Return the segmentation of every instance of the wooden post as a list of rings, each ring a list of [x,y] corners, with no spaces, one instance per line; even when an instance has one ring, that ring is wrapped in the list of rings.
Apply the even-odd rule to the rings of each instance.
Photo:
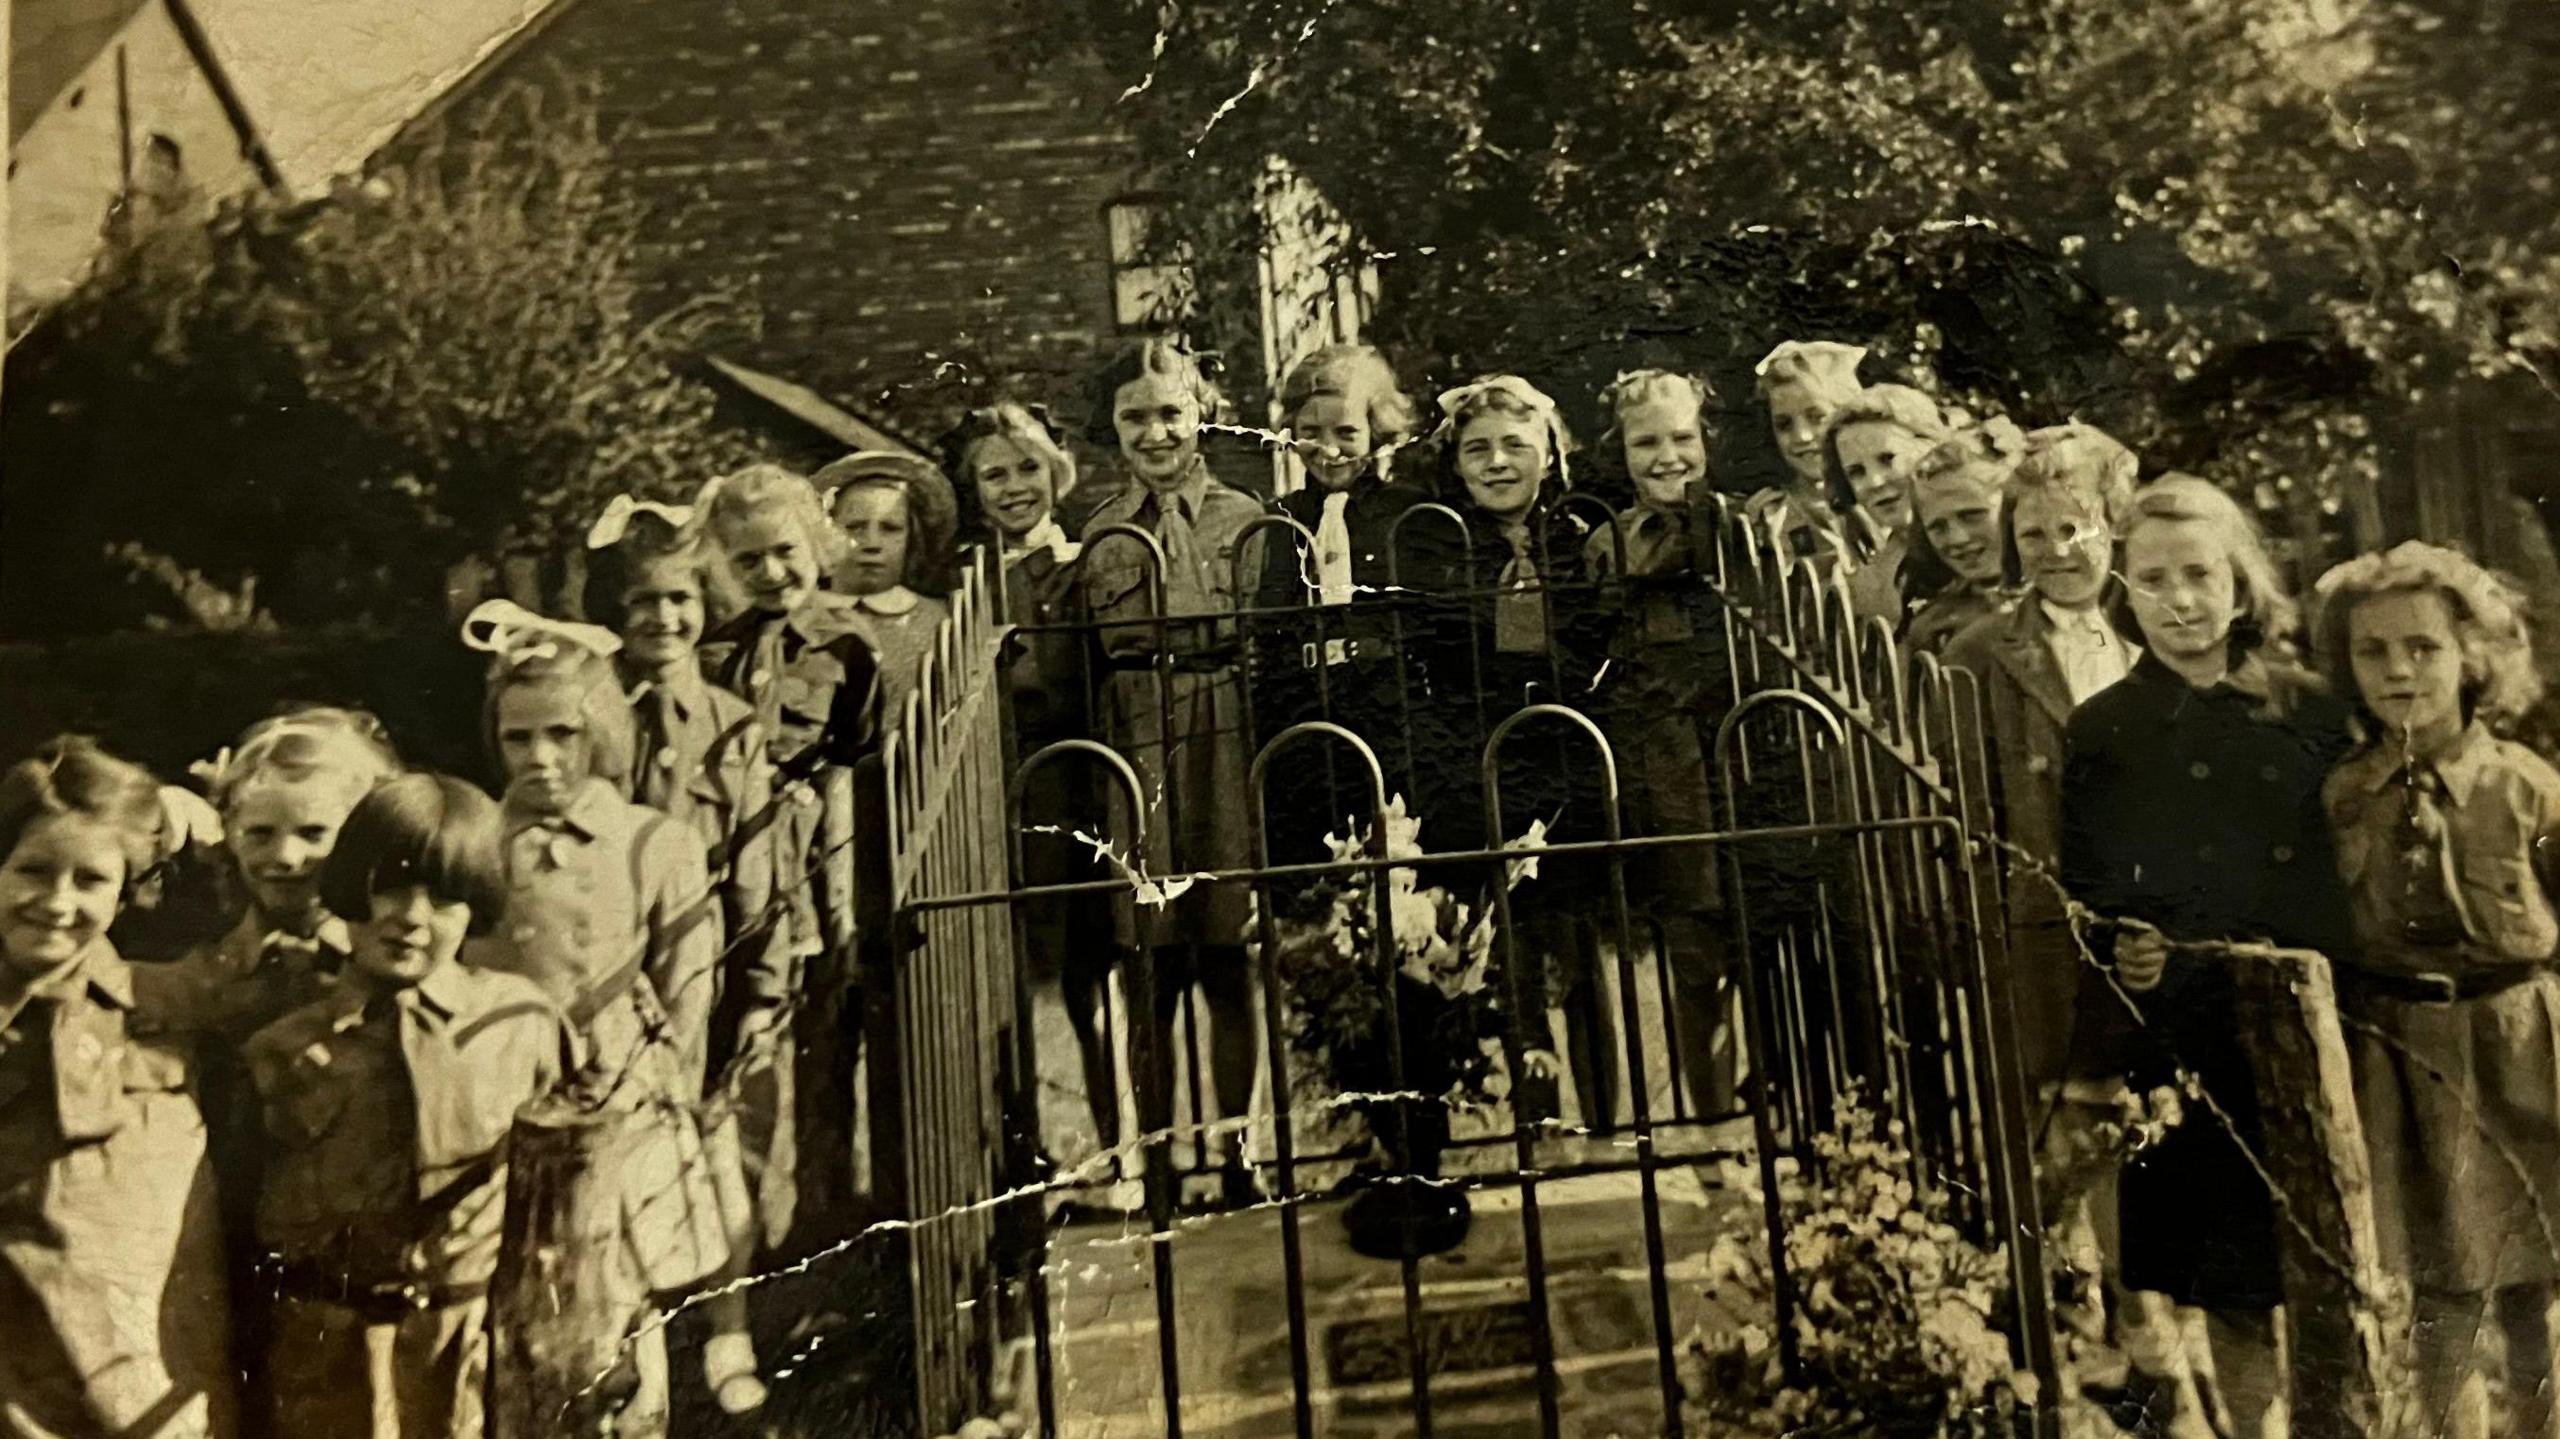
[[[493,1439],[584,1439],[589,1436],[641,1439],[664,1435],[664,1416],[626,1412],[640,1385],[626,1337],[649,1303],[646,1287],[634,1268],[624,1236],[624,1163],[642,1116],[628,1108],[588,1111],[554,1097],[525,1110],[511,1131],[503,1240],[491,1294]]]
[[[2283,1287],[2290,1337],[2292,1433],[2298,1439],[2376,1439],[2385,1432],[2385,1338],[2369,1160],[2356,1107],[2330,966],[2324,956],[2307,951],[2236,945],[2229,950],[2237,978],[2238,1028],[2250,1052],[2261,1101],[2263,1162],[2276,1184]],[[2209,1116],[2190,1114],[2187,1123],[2214,1122]]]

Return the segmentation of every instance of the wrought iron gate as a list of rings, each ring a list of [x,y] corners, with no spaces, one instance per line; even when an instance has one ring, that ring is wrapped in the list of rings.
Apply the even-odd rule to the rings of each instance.
[[[1718,830],[1630,836],[1617,816],[1617,759],[1600,725],[1568,703],[1543,702],[1489,719],[1480,754],[1485,814],[1502,831],[1502,753],[1526,729],[1571,742],[1605,802],[1590,835],[1546,850],[1606,871],[1600,911],[1625,1019],[1620,1032],[1631,1077],[1674,1040],[1636,1021],[1643,942],[1629,906],[1628,860],[1669,848],[1721,863],[1743,983],[1752,1115],[1781,1314],[1792,1304],[1775,1170],[1781,1155],[1805,1156],[1838,1099],[1861,1092],[1903,1123],[1923,1177],[1959,1195],[1968,1227],[2006,1250],[2013,1278],[2018,1366],[2058,1389],[2019,1066],[2009,1032],[2001,897],[1977,701],[1968,676],[1899,652],[1888,630],[1856,623],[1840,580],[1796,559],[1710,496],[1694,516],[1700,583],[1719,607],[1732,690],[1703,717],[1725,808]],[[993,1407],[1004,1354],[1028,1350],[1032,1381],[1006,1397],[1054,1434],[1066,1433],[1053,1360],[1044,1182],[1033,1142],[1038,1076],[1013,912],[1025,900],[1110,884],[1028,886],[1007,866],[1023,821],[1008,806],[1027,770],[1061,755],[1007,755],[1001,582],[979,559],[888,750],[896,963],[893,1074],[897,1195],[909,1232],[921,1433],[944,1433]],[[1384,854],[1324,864],[1272,864],[1267,834],[1259,868],[1218,872],[1261,894],[1264,1075],[1278,1115],[1262,1170],[1276,1218],[1288,1324],[1288,1414],[1296,1434],[1314,1436],[1330,1392],[1319,1378],[1306,1294],[1304,1154],[1269,942],[1273,887],[1328,875],[1386,879]],[[1581,1169],[1630,1174],[1641,1197],[1642,1275],[1662,1433],[1683,1432],[1674,1295],[1679,1265],[1664,1231],[1659,1181],[1699,1160],[1665,1139],[1697,1122],[1674,1079],[1669,1113],[1655,1114],[1637,1078],[1625,1153]],[[1451,1182],[1517,1196],[1526,1368],[1540,1434],[1563,1432],[1540,1197],[1571,1177],[1546,1156],[1539,1127],[1516,1115],[1507,1170]],[[1171,1148],[1143,1143],[1161,1433],[1186,1430]],[[1369,805],[1386,797],[1377,750],[1331,718],[1327,713],[1273,735],[1252,766],[1255,814],[1270,770],[1322,746]],[[1415,1433],[1433,1432],[1432,1316],[1410,1251],[1400,1260],[1402,1375]],[[1067,745],[1105,763],[1134,798],[1136,775],[1121,758],[1087,740]],[[1498,861],[1489,849],[1432,852],[1423,866]],[[1367,601],[1395,624],[1405,592]],[[1282,544],[1313,538],[1275,518]],[[1269,616],[1250,610],[1237,617],[1249,633]],[[1501,942],[1516,945],[1505,894]],[[1674,996],[1657,972],[1665,1019]]]

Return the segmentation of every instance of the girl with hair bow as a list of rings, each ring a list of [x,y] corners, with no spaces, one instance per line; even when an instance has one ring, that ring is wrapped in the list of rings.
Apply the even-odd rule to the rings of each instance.
[[[751,705],[703,676],[700,651],[714,565],[691,507],[617,497],[588,532],[587,614],[611,618],[623,642],[616,658],[634,726],[635,744],[625,796],[676,820],[702,847],[720,903],[722,954],[711,1012],[701,1118],[729,1223],[731,1260],[724,1279],[743,1279],[759,1250],[784,1243],[792,1212],[789,1079],[790,936],[777,903],[773,837],[777,823],[775,781],[765,733]],[[713,1332],[703,1351],[703,1379],[723,1412],[737,1415],[759,1408],[763,1399],[743,1286],[723,1285],[703,1301]]]
[[[586,1104],[642,1114],[641,1136],[624,1164],[624,1229],[634,1290],[612,1297],[633,1317],[654,1299],[677,1297],[728,1264],[730,1226],[698,1126],[725,926],[699,837],[661,812],[628,799],[635,739],[630,704],[611,662],[622,644],[609,629],[535,616],[501,600],[476,609],[464,624],[465,642],[491,655],[486,714],[488,741],[505,779],[500,857],[506,886],[505,917],[472,963],[534,980],[565,1013],[583,1056],[569,1089]],[[667,1400],[664,1329],[653,1325],[635,1336],[629,1352],[639,1377],[638,1413],[662,1412]]]
[[[1591,582],[1585,526],[1559,508],[1573,440],[1551,399],[1519,375],[1493,375],[1442,393],[1437,441],[1446,489],[1465,529],[1422,515],[1407,525],[1402,567],[1418,618],[1408,635],[1410,657],[1436,715],[1413,761],[1426,831],[1453,849],[1489,848],[1545,824],[1557,838],[1588,838],[1602,831],[1597,758],[1584,739],[1548,722],[1505,744],[1500,769],[1505,835],[1491,833],[1481,788],[1481,751],[1493,728],[1525,705],[1551,702],[1591,708],[1591,692],[1615,625]],[[1560,1005],[1581,1119],[1595,1133],[1613,1127],[1618,1097],[1618,1031],[1599,972],[1592,906],[1609,893],[1604,873],[1590,861],[1550,861],[1512,896],[1512,918],[1521,966],[1509,976],[1519,1003],[1513,1055],[1556,1050],[1544,1010]],[[1520,1101],[1541,1120],[1558,1120],[1563,1110],[1552,1077],[1532,1070],[1518,1079]],[[1499,866],[1486,866],[1483,892],[1501,882]]]
[[[855,1219],[855,1117],[864,1111],[856,1082],[864,1030],[865,994],[858,958],[857,810],[854,770],[875,753],[880,712],[878,659],[861,632],[851,600],[822,588],[845,547],[810,481],[777,465],[760,465],[710,481],[693,506],[720,571],[746,600],[743,610],[707,633],[700,648],[705,676],[753,705],[780,791],[773,837],[775,873],[791,934],[794,1064],[791,1086],[795,1153],[791,1251],[808,1254],[840,1240]]]

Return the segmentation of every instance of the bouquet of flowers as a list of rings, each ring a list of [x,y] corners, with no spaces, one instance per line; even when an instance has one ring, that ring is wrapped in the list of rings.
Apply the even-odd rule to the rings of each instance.
[[[1734,1323],[1703,1328],[1688,1340],[1683,1367],[1691,1433],[1735,1436],[1882,1435],[1924,1439],[2009,1439],[2021,1405],[2035,1402],[2034,1377],[2015,1370],[2002,1322],[2009,1280],[2003,1250],[1982,1245],[1951,1223],[1948,1194],[1913,1181],[1914,1166],[1897,1124],[1881,1125],[1861,1104],[1843,1102],[1831,1131],[1815,1137],[1813,1163],[1805,1169],[1780,1161],[1785,1260],[1799,1300],[1792,1322],[1798,1369],[1788,1375],[1771,1323],[1775,1290],[1765,1239],[1756,1232],[1721,1237],[1707,1255],[1710,1302]],[[1746,1170],[1730,1176],[1739,1190],[1756,1191],[1756,1177]]]
[[[1287,1009],[1289,1043],[1302,1063],[1366,1120],[1394,1175],[1435,1181],[1455,1106],[1497,1106],[1508,1097],[1511,1081],[1502,1040],[1514,1027],[1513,1005],[1495,965],[1494,906],[1460,900],[1445,888],[1423,886],[1417,868],[1398,865],[1385,871],[1384,914],[1388,944],[1381,950],[1380,885],[1375,871],[1359,871],[1323,881],[1298,918],[1276,925],[1275,963]],[[1421,859],[1420,823],[1398,796],[1382,816],[1387,859]],[[1505,847],[1523,852],[1503,865],[1502,884],[1511,888],[1535,876],[1546,829],[1542,821]],[[1350,862],[1371,856],[1371,835],[1364,831],[1325,837],[1334,861]],[[1432,1201],[1438,1224],[1463,1229],[1464,1203],[1452,1190]],[[1547,1073],[1554,1063],[1543,1041],[1522,1040],[1523,1062]],[[1528,997],[1525,1033],[1543,1032],[1544,996]],[[1396,1024],[1388,1024],[1391,993]]]

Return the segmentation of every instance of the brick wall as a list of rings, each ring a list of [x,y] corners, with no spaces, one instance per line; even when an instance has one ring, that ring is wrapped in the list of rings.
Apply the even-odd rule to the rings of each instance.
[[[737,358],[931,434],[962,397],[936,369],[950,361],[1073,411],[1081,377],[1113,337],[1103,204],[1134,186],[1134,152],[1108,120],[1114,88],[1084,61],[1022,53],[1001,34],[1008,8],[998,0],[563,0],[567,8],[482,83],[540,75],[553,63],[600,80],[607,128],[620,130],[629,183],[653,212],[652,281],[667,302],[722,284],[747,292],[763,313],[763,337]]]

